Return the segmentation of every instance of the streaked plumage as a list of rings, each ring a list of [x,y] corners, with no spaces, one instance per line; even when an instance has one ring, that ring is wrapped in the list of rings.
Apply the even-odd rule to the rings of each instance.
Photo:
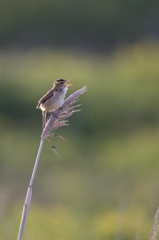
[[[53,88],[51,89],[39,100],[36,108],[40,108],[42,111],[42,122],[43,128],[45,127],[46,119],[46,114],[47,112],[51,112],[56,110],[61,107],[64,101],[65,96],[68,89],[68,86],[72,84],[66,84],[66,82],[70,79],[66,80],[62,79],[58,79],[53,85]]]

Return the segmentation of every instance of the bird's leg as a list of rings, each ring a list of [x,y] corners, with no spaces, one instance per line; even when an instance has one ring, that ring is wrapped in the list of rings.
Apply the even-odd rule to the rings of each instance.
[[[52,112],[53,115],[56,119],[58,117],[56,113],[54,112]]]
[[[42,129],[44,129],[46,122],[46,111],[42,111]]]

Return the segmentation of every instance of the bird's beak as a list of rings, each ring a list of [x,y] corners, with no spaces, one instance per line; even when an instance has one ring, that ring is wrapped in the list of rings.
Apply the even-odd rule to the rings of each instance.
[[[66,86],[74,86],[71,84],[66,84]],[[70,79],[72,78],[65,80],[67,81],[72,80]]]

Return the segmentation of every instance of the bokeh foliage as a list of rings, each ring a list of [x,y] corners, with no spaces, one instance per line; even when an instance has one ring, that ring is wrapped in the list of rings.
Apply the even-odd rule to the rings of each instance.
[[[81,97],[82,111],[69,119],[70,126],[59,130],[60,134],[68,139],[68,143],[57,139],[52,139],[60,155],[59,160],[46,141],[37,174],[33,194],[33,203],[30,208],[23,240],[40,239],[78,239],[95,239],[99,240],[110,239],[134,239],[140,227],[140,239],[148,239],[154,215],[158,206],[159,188],[159,179],[158,175],[159,163],[158,137],[159,81],[159,45],[155,42],[150,42],[141,42],[115,51],[108,57],[65,49],[61,50],[50,48],[38,48],[27,52],[23,51],[1,52],[0,57],[0,94],[1,98],[0,105],[1,140],[0,151],[0,202],[1,206],[0,217],[0,239],[12,239],[16,238],[23,202],[39,143],[41,131],[41,112],[35,109],[38,100],[52,85],[56,78],[71,78],[73,86],[69,88],[68,94],[84,86],[88,86],[88,91]]]
[[[158,1],[140,0],[127,0],[99,0],[75,0],[77,1],[69,0],[44,0],[46,1],[38,0],[27,0],[29,1],[11,0],[1,0],[0,17],[1,15],[0,28],[0,43],[2,46],[10,44],[11,46],[16,44],[28,47],[46,44],[62,46],[60,45],[84,47],[88,49],[107,50],[113,46],[119,45],[127,42],[131,42],[138,39],[149,36],[158,36],[159,10],[159,5]]]

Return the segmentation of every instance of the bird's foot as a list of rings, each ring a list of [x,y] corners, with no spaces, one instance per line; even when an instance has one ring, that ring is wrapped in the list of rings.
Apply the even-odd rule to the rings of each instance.
[[[54,112],[51,114],[56,118],[58,118],[57,114]]]

